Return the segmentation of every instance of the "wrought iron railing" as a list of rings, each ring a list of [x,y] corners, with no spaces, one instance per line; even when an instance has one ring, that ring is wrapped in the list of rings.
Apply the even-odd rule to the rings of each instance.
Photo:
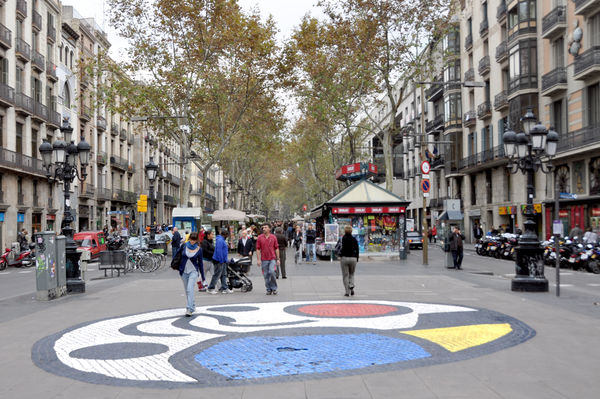
[[[565,151],[581,147],[600,142],[600,124],[593,124],[595,125],[590,125],[571,133],[561,134],[557,148],[558,151]]]
[[[10,104],[14,104],[15,100],[15,90],[11,87],[3,83],[0,83],[0,99],[1,99]]]
[[[565,67],[559,67],[546,74],[542,76],[542,91],[545,91],[557,85],[562,84],[567,84],[567,71]]]
[[[496,52],[495,57],[497,62],[501,62],[508,58],[508,52],[507,43],[506,41],[502,41],[496,48]]]
[[[8,49],[12,47],[12,32],[8,28],[1,24],[0,25],[0,43],[4,48]]]
[[[474,81],[475,77],[474,69],[473,68],[469,68],[464,74],[464,81]]]
[[[32,27],[38,31],[38,33],[41,29],[42,25],[42,16],[35,10],[33,10],[32,13]]]
[[[507,5],[505,0],[502,0],[500,4],[497,8],[497,11],[496,16],[498,21],[500,21],[507,16]]]
[[[490,57],[487,55],[480,59],[478,66],[478,70],[480,75],[483,75],[490,72]]]
[[[551,11],[543,17],[542,22],[542,34],[544,34],[559,24],[566,24],[566,6],[557,6]]]
[[[28,61],[31,59],[31,48],[29,44],[25,42],[22,38],[16,38],[15,42],[16,46],[15,50],[17,55],[22,56],[20,57]]]
[[[595,66],[600,66],[600,46],[594,46],[587,50],[576,58],[574,62],[574,74],[577,75],[584,72],[588,69]]]
[[[470,34],[466,36],[465,41],[465,48],[467,49],[471,47],[473,43],[472,34]]]
[[[503,91],[499,93],[494,97],[494,109],[497,110],[503,109],[504,107],[508,106],[508,102],[507,95],[506,91]]]
[[[492,108],[491,103],[490,101],[485,101],[479,105],[477,109],[477,114],[478,118],[483,119],[487,117],[491,116],[491,112]]]

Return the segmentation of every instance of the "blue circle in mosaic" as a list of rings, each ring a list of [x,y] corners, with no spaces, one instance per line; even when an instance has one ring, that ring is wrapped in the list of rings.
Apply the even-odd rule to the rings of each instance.
[[[241,380],[338,371],[357,369],[378,365],[382,365],[430,357],[430,354],[417,344],[407,340],[368,333],[361,334],[346,334],[264,337],[247,337],[220,342],[196,355],[194,360],[210,370],[231,379]]]

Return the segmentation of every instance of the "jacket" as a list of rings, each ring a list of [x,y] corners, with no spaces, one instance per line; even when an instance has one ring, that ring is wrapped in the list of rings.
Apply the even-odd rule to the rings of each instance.
[[[342,243],[342,247],[340,257],[347,257],[356,258],[357,262],[359,259],[359,249],[357,240],[350,234],[344,234],[342,238],[341,237]]]
[[[202,280],[206,280],[205,279],[203,264],[202,250],[203,249],[199,248],[196,254],[191,258],[187,258],[186,251],[186,245],[182,245],[177,251],[181,251],[181,261],[179,267],[179,273],[181,277],[185,269],[188,259],[192,262],[197,271],[201,274]]]
[[[212,240],[204,239],[201,244],[201,246],[203,253],[203,259],[207,260],[212,261],[213,256],[215,248],[214,242]]]
[[[216,238],[215,247],[214,253],[212,258],[214,262],[221,263],[228,263],[228,247],[226,241],[222,235],[218,235]]]
[[[465,236],[461,233],[459,234],[455,233],[451,233],[450,238],[449,236],[450,249],[451,251],[462,250],[463,248],[463,243],[465,239]],[[460,237],[460,240],[457,238]]]
[[[254,252],[254,242],[252,238],[247,236],[246,243],[244,246],[243,241],[241,237],[238,241],[238,246],[237,250],[238,254],[242,255],[243,256],[249,256],[250,252]]]
[[[302,237],[302,232],[296,233],[298,232],[294,232],[293,237],[293,244],[292,244],[296,250],[299,250],[302,243],[303,235]]]
[[[173,235],[171,243],[172,247],[177,248],[179,248],[181,244],[182,238],[179,232],[180,231],[176,231]]]
[[[288,247],[287,246],[287,240],[284,234],[275,234],[275,235],[277,239],[280,252],[283,251],[280,249]]]
[[[315,244],[316,238],[316,230],[312,229],[313,230],[307,230],[306,233],[306,244]]]

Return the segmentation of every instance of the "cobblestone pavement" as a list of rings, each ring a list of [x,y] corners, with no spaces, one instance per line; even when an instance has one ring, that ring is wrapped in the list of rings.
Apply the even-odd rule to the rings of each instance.
[[[88,398],[188,398],[209,397],[249,399],[270,397],[303,398],[596,398],[600,385],[597,375],[600,347],[596,344],[600,330],[599,276],[575,273],[564,277],[572,286],[564,288],[559,299],[552,292],[542,294],[514,293],[509,290],[512,265],[466,255],[462,272],[444,269],[442,256],[431,251],[429,266],[420,265],[421,253],[413,250],[407,262],[361,260],[357,269],[355,297],[344,298],[339,263],[322,261],[317,265],[288,265],[288,279],[279,281],[279,296],[265,296],[259,269],[254,265],[250,275],[255,287],[252,292],[214,295],[196,294],[197,310],[192,318],[183,317],[185,302],[180,278],[169,270],[152,274],[133,274],[118,278],[89,281],[86,294],[72,295],[49,302],[36,302],[29,294],[0,301],[0,348],[3,371],[0,398],[60,398],[84,395]]]

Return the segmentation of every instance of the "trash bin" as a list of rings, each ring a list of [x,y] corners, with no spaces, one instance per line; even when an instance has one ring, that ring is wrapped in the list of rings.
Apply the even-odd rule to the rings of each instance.
[[[66,283],[65,256],[65,236],[56,237],[55,232],[42,232],[34,234],[34,238],[36,255],[36,298],[39,300],[49,300],[57,298],[66,294],[67,290]]]

